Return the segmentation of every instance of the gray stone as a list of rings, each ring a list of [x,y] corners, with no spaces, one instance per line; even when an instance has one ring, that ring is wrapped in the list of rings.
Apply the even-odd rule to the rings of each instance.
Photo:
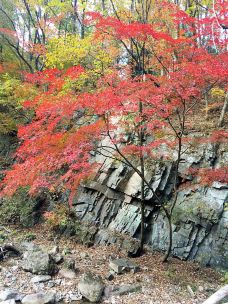
[[[59,248],[57,245],[53,247],[49,252],[49,254],[53,256],[59,253]]]
[[[187,285],[187,289],[191,297],[195,297],[195,294],[192,289],[190,285]]]
[[[108,298],[114,296],[120,296],[135,292],[140,292],[142,290],[142,286],[138,284],[123,284],[125,285],[115,286],[109,286],[105,287],[104,294],[105,298]]]
[[[82,300],[82,295],[79,293],[73,293],[69,294],[70,299],[73,301],[78,301]]]
[[[45,282],[51,280],[51,276],[47,275],[38,275],[34,277],[31,279],[32,284],[33,283],[38,283]]]
[[[45,275],[52,274],[54,271],[54,262],[50,255],[40,250],[38,251],[28,251],[24,253],[23,263],[22,264],[22,268],[26,271],[33,272],[31,273]]]
[[[99,301],[101,298],[104,288],[104,284],[100,276],[98,276],[90,272],[86,272],[82,277],[80,280],[80,282],[78,284],[78,289],[79,291],[82,295],[84,297],[91,302],[95,303]]]
[[[122,285],[118,287],[118,289],[113,291],[112,294],[112,295],[116,296],[120,296],[135,292],[138,292],[142,290],[142,286],[137,284],[125,284],[127,285]]]
[[[9,289],[7,289],[5,290],[0,292],[0,301],[4,301],[12,299],[19,299],[19,293],[17,291]]]
[[[1,301],[0,304],[16,304],[16,301],[13,299],[9,299],[11,300]]]
[[[85,259],[89,257],[88,253],[84,252],[81,252],[80,254],[80,258],[83,259]]]
[[[60,276],[65,278],[68,279],[72,279],[76,278],[76,274],[75,270],[64,268],[62,268],[59,272],[59,274]]]
[[[204,291],[204,287],[203,286],[199,286],[198,288],[199,292],[203,292]]]
[[[131,238],[133,239],[129,239],[128,238],[124,239],[124,240],[121,246],[121,247],[125,252],[126,250],[127,255],[130,257],[134,257],[138,256],[138,255],[140,251],[140,242],[138,240]]]
[[[118,274],[119,274],[123,273],[127,271],[131,271],[135,272],[139,270],[139,266],[138,266],[134,263],[126,259],[118,259],[110,261],[109,266],[112,270],[113,270]]]
[[[76,268],[75,261],[74,257],[67,257],[64,261],[63,267],[66,269],[75,270]]]
[[[50,288],[54,287],[55,285],[55,281],[50,281],[47,283],[47,287]]]
[[[48,292],[50,293],[41,293],[26,295],[22,300],[22,304],[48,304],[55,303],[55,293]]]
[[[19,247],[22,252],[31,251],[37,251],[41,250],[39,246],[36,244],[32,242],[25,241],[23,242],[19,245]]]
[[[114,275],[112,272],[110,272],[105,276],[106,280],[110,281],[113,280],[115,276]]]
[[[52,255],[52,257],[54,261],[56,264],[61,264],[59,263],[63,262],[63,260],[64,260],[62,255],[58,253],[59,254]]]

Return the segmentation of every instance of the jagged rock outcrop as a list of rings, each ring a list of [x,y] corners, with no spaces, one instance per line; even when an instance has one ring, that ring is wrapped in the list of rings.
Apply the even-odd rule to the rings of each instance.
[[[228,149],[224,144],[215,149],[212,145],[203,145],[197,150],[188,151],[183,155],[179,171],[179,185],[180,189],[176,206],[174,210],[173,223],[174,231],[172,253],[179,258],[198,261],[202,264],[217,267],[228,268],[228,211],[226,207],[228,196],[228,185],[215,182],[210,186],[200,186],[186,170],[190,168],[207,167],[216,167],[228,164]],[[124,242],[120,236],[125,236],[138,239],[140,226],[140,206],[139,202],[140,192],[140,179],[136,173],[126,166],[106,158],[103,163],[99,176],[95,181],[88,183],[82,187],[74,201],[74,210],[79,219],[88,224],[100,227],[94,230],[94,241],[99,244],[103,244]],[[147,189],[146,194],[146,242],[152,249],[163,250],[167,249],[168,230],[166,218],[162,210],[158,207],[151,191]],[[146,173],[148,181],[164,203],[171,202],[172,198],[173,168],[170,162],[160,162],[148,164]],[[192,181],[190,187],[188,181]]]

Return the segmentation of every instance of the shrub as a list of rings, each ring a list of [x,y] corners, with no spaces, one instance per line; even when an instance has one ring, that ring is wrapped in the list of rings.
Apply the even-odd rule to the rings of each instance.
[[[11,224],[16,224],[16,223],[20,224],[25,227],[30,227],[32,226],[38,221],[39,217],[37,217],[37,215],[36,211],[38,208],[40,202],[38,198],[34,198],[29,196],[28,193],[28,189],[26,188],[20,188],[12,197],[2,198],[0,208],[1,208],[0,217],[0,221],[4,223]]]

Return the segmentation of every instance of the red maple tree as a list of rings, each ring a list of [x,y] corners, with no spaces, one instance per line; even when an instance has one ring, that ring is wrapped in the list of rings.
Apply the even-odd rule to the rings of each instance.
[[[126,22],[117,17],[104,17],[96,13],[89,14],[90,22],[96,22],[97,35],[102,36],[104,40],[111,39],[119,43],[128,55],[128,64],[124,63],[113,68],[113,73],[101,78],[93,91],[83,92],[72,89],[64,90],[65,81],[77,79],[85,70],[81,67],[72,67],[63,71],[53,69],[26,75],[25,80],[37,86],[39,92],[35,98],[26,102],[24,106],[34,111],[34,118],[31,123],[19,127],[18,136],[21,143],[15,154],[16,162],[6,174],[2,183],[3,189],[2,194],[13,194],[17,188],[29,185],[31,194],[44,189],[70,188],[71,194],[71,201],[80,182],[96,173],[97,165],[91,155],[92,150],[110,158],[117,159],[135,171],[141,177],[141,250],[144,244],[145,190],[150,189],[154,196],[154,203],[162,208],[167,216],[169,227],[169,243],[165,261],[168,257],[172,247],[172,216],[178,194],[178,173],[182,155],[191,143],[191,131],[195,126],[193,111],[202,108],[204,96],[216,86],[227,91],[228,69],[228,57],[220,31],[227,21],[220,9],[214,17],[214,8],[211,16],[199,21],[189,16],[174,5],[165,3],[170,6],[170,17],[173,21],[174,33],[164,28],[163,24],[155,23]],[[173,199],[171,205],[167,206],[154,191],[146,177],[146,160],[155,158],[158,162],[167,159],[171,161],[169,150],[176,150],[176,156],[173,160],[174,174]],[[213,179],[227,182],[227,168],[218,168],[211,173],[207,168],[207,178],[202,181],[207,182]],[[228,137],[226,132],[221,129],[219,137],[212,133],[210,137],[218,143]],[[218,21],[211,33],[207,25],[211,20]],[[108,137],[110,144],[106,146],[102,145],[103,137]],[[216,52],[208,52],[208,46],[216,46]],[[159,150],[160,145],[168,147],[164,153]],[[206,43],[202,45],[201,35],[205,35]],[[137,161],[132,161],[132,155],[137,156]],[[152,141],[147,140],[152,134],[154,138]]]

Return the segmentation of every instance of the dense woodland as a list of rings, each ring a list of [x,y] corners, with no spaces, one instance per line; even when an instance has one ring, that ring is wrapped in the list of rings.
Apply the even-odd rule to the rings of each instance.
[[[51,230],[73,217],[71,208],[79,187],[96,179],[104,158],[130,168],[140,179],[141,187],[140,202],[141,216],[139,257],[144,253],[145,206],[148,190],[153,194],[152,206],[165,214],[169,230],[169,238],[163,261],[167,261],[171,253],[173,237],[173,216],[178,197],[180,181],[186,187],[208,186],[217,183],[228,185],[228,165],[225,161],[220,165],[207,164],[203,167],[196,167],[185,174],[193,176],[191,180],[178,176],[183,156],[192,147],[199,149],[204,144],[212,145],[215,155],[221,144],[226,145],[228,141],[228,2],[223,0],[177,0],[173,1],[151,0],[73,0],[0,0],[0,132],[1,222],[7,225],[23,222],[37,203],[41,201],[41,221],[47,221]],[[152,162],[160,164],[171,163],[173,172],[172,201],[163,201],[159,192],[155,191],[147,175],[147,169]],[[52,201],[52,208],[47,207],[47,201]]]

